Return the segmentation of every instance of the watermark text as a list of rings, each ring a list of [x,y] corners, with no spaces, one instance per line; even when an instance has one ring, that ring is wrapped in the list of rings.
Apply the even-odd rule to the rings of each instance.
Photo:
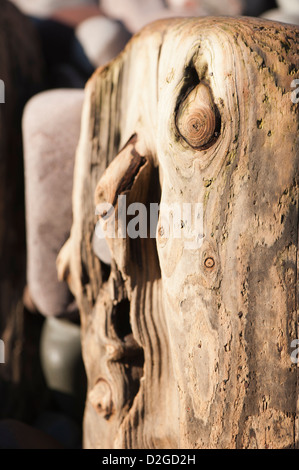
[[[102,203],[97,205],[95,213],[99,218],[95,231],[97,238],[126,238],[127,236],[132,239],[141,238],[155,238],[158,236],[164,240],[171,239],[182,239],[186,249],[198,249],[202,244],[204,235],[203,218],[203,203],[174,203],[170,204],[160,203],[150,203],[148,207],[139,202],[135,202],[127,206],[125,195],[119,195],[115,207],[109,203]]]
[[[298,364],[299,363],[299,339],[294,339],[291,343],[291,348],[296,348],[291,354],[291,360],[294,364]],[[297,345],[298,347],[296,347]]]
[[[4,104],[5,102],[5,85],[3,80],[0,80],[0,104]]]
[[[4,364],[5,362],[5,348],[4,341],[2,340],[0,340],[0,364]]]
[[[291,99],[294,104],[297,104],[299,101],[299,79],[294,79],[291,83],[291,87],[293,88],[297,87],[291,94]]]

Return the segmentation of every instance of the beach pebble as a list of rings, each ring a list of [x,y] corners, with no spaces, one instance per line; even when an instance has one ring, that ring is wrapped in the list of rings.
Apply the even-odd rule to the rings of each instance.
[[[81,44],[86,55],[89,60],[94,67],[97,67],[105,64],[111,60],[120,53],[129,39],[130,35],[121,23],[102,16],[94,16],[96,17],[91,17],[80,23],[76,30],[76,36]]]
[[[32,98],[26,106],[23,119],[23,130],[25,170],[26,225],[27,237],[27,281],[32,299],[38,310],[45,315],[59,315],[69,313],[76,309],[72,296],[66,283],[57,281],[56,258],[62,246],[68,238],[72,222],[72,198],[73,172],[76,148],[80,131],[81,112],[84,90],[56,90],[41,93]]]

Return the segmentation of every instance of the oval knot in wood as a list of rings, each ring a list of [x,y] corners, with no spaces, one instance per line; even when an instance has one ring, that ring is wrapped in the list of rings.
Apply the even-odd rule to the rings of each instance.
[[[210,269],[214,267],[215,266],[215,262],[213,258],[211,257],[207,257],[209,258],[206,258],[204,263],[206,267]]]
[[[176,121],[178,130],[181,135],[190,146],[197,149],[203,147],[215,136],[216,120],[215,109],[209,88],[205,84],[200,84],[192,90],[179,107]]]
[[[98,414],[104,417],[105,419],[109,419],[113,411],[113,407],[112,392],[111,388],[109,384],[106,380],[101,378],[97,381],[95,385],[89,393],[88,396],[89,401]]]

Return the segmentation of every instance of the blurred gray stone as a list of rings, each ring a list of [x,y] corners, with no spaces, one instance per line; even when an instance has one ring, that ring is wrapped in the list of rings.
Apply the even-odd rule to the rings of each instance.
[[[58,282],[56,267],[56,258],[60,249],[68,237],[72,222],[72,197],[73,173],[75,153],[80,131],[81,112],[84,90],[56,90],[42,93],[37,95],[28,102],[23,117],[23,129],[25,173],[26,226],[27,238],[27,281],[32,299],[39,311],[45,315],[59,315],[72,312],[76,307],[73,302],[73,298],[66,283]]]
[[[298,17],[299,15],[299,0],[277,0],[278,5],[280,9],[284,11],[286,13],[295,17]]]
[[[135,33],[147,24],[155,20],[181,16],[227,15],[234,16],[242,13],[242,0],[223,0],[220,2],[217,0],[153,0],[100,0],[100,7],[108,17],[117,19],[123,22],[130,32]]]
[[[263,18],[271,20],[286,23],[299,25],[299,13],[296,15],[289,13],[281,9],[272,9],[274,10],[270,10],[262,15]]]
[[[76,29],[76,37],[80,42],[89,61],[96,67],[100,66],[107,63],[120,53],[129,39],[130,36],[126,29],[118,22],[109,19],[103,16],[96,16],[87,19],[79,24],[79,25]]]
[[[40,348],[41,363],[48,388],[52,391],[53,398],[61,410],[67,415],[75,419],[80,420],[83,414],[86,392],[86,379],[81,351],[81,347],[80,326],[69,321],[50,317],[45,320],[42,332]]]
[[[80,6],[90,5],[94,5],[98,4],[98,0],[33,0],[9,0],[13,3],[23,12],[28,15],[39,17],[46,17],[50,15],[57,10],[66,8],[70,8]]]

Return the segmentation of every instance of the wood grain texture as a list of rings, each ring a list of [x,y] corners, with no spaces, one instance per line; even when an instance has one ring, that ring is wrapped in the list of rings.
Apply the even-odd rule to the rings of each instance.
[[[74,219],[71,235],[58,260],[59,274],[68,278],[81,310],[83,350],[89,385],[85,416],[85,447],[162,448],[282,448],[298,446],[298,368],[291,360],[291,341],[298,337],[298,133],[298,106],[291,101],[291,81],[298,77],[298,31],[295,27],[256,19],[207,18],[161,21],[147,27],[135,36],[120,56],[94,74],[86,88],[81,135],[76,158],[73,200]],[[118,194],[127,195],[127,203],[201,204],[203,208],[203,234],[198,234],[197,247],[185,248],[189,239],[182,223],[181,238],[166,237],[161,212],[157,230],[157,238],[107,238],[113,260],[109,274],[93,253],[91,243],[96,222],[95,205],[103,201],[114,201]],[[207,127],[209,136],[197,145],[190,144],[178,127],[178,116],[186,99],[213,113],[213,125]],[[204,86],[207,92],[198,96],[195,90]]]

